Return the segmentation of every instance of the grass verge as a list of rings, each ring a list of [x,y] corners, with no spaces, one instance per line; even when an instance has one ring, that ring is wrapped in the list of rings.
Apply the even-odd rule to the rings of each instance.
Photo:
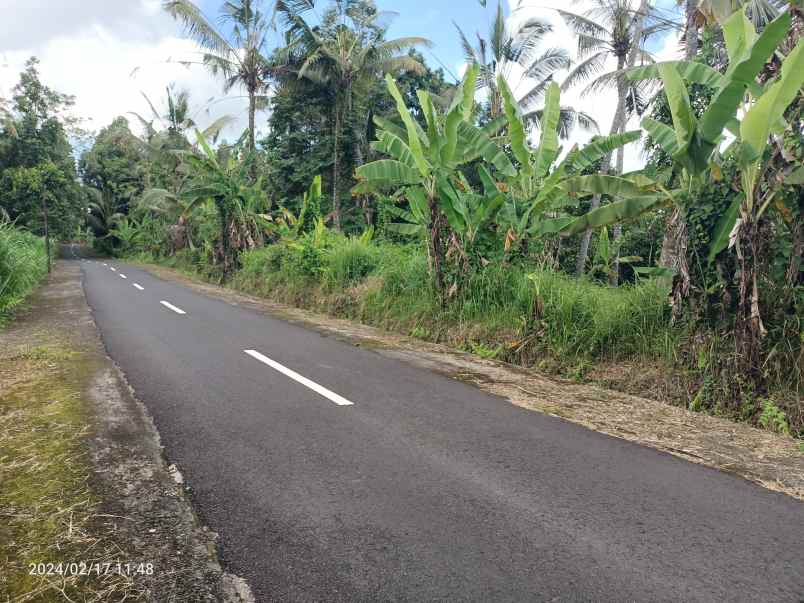
[[[109,563],[125,557],[111,538],[99,531],[99,502],[91,490],[88,452],[84,443],[88,421],[81,387],[72,376],[80,363],[80,355],[61,345],[45,345],[18,350],[0,361],[0,520],[0,600],[17,602],[67,600],[93,601],[136,600],[139,594],[131,579],[123,575],[89,576],[60,575],[57,570],[46,576],[30,569],[38,564],[65,564],[82,562],[88,566],[94,563]]]

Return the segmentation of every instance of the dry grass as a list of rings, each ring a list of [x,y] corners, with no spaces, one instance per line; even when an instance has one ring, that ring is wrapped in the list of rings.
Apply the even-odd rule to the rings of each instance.
[[[81,388],[70,379],[74,353],[64,347],[43,345],[6,350],[0,360],[0,531],[0,600],[18,603],[33,601],[112,601],[135,600],[142,597],[131,578],[117,574],[105,576],[45,576],[29,575],[29,563],[110,563],[126,559],[126,555],[103,530],[98,509],[99,503],[92,491],[90,482],[91,470],[84,439],[87,431],[87,416]]]

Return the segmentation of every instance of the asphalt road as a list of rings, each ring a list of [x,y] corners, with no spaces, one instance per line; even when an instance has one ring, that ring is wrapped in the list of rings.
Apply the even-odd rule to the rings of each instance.
[[[466,385],[280,320],[215,300],[121,263],[83,262],[85,291],[107,348],[155,419],[168,457],[182,470],[200,517],[219,534],[219,553],[226,569],[247,579],[258,600],[319,601],[804,601],[804,504],[737,478],[516,406]]]

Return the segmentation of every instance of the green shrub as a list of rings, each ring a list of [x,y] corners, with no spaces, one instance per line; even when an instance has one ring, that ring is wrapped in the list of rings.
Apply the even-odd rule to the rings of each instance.
[[[788,419],[784,411],[779,408],[772,399],[767,399],[762,402],[762,412],[758,420],[760,426],[773,432],[785,435],[791,435]]]

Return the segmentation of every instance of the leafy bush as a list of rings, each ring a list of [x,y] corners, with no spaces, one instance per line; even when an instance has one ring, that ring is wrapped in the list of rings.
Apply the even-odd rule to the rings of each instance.
[[[765,399],[762,404],[762,412],[757,422],[764,428],[777,433],[785,435],[790,435],[791,433],[787,416],[771,399]]]
[[[26,231],[19,230],[8,223],[0,223],[0,322],[15,307],[22,302],[25,298],[46,275],[46,261],[45,248],[43,240]]]

